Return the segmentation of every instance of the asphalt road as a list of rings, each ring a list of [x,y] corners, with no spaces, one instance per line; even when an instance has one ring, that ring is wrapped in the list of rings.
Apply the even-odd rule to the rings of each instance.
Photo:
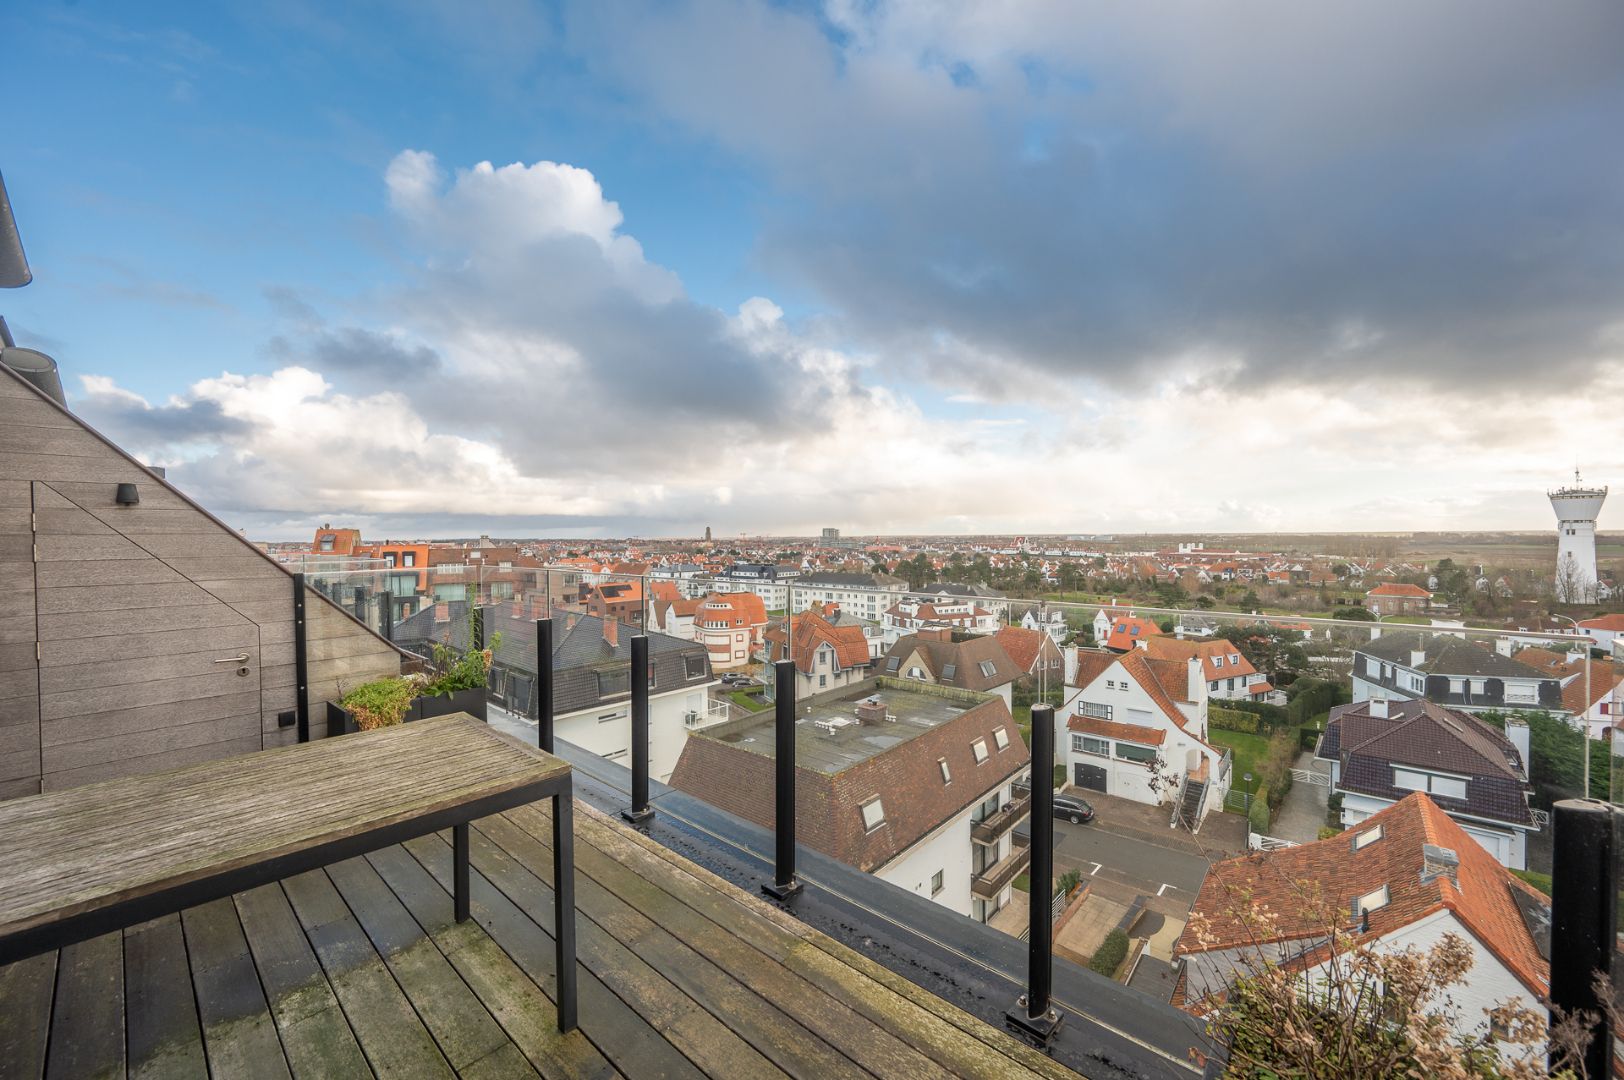
[[[1193,904],[1209,863],[1202,857],[1169,847],[1160,846],[1135,836],[1112,833],[1091,824],[1074,824],[1057,820],[1055,824],[1056,837],[1055,860],[1057,871],[1076,868],[1085,875],[1129,886],[1141,892],[1171,897]]]

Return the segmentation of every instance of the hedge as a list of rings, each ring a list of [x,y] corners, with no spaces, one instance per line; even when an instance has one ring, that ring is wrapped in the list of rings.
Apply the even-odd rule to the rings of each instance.
[[[1121,929],[1112,929],[1090,959],[1089,966],[1093,971],[1111,979],[1125,959],[1129,950],[1129,938]]]
[[[1339,696],[1339,684],[1325,680],[1304,678],[1294,683],[1291,689],[1291,698],[1285,712],[1291,725],[1300,725],[1321,713],[1327,712],[1336,703]]]
[[[1259,790],[1253,799],[1248,812],[1248,822],[1250,831],[1260,835],[1267,835],[1270,823],[1268,796],[1268,790],[1266,786]]]
[[[1288,724],[1288,708],[1263,702],[1247,700],[1216,699],[1212,701],[1222,701],[1222,705],[1213,707],[1246,712],[1254,714],[1270,727],[1280,727]]]
[[[1262,719],[1253,713],[1212,706],[1209,710],[1209,723],[1212,728],[1245,733],[1257,733]]]

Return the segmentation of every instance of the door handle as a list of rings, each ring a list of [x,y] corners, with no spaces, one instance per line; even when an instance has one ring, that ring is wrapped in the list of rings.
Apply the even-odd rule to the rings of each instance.
[[[217,659],[212,662],[216,664],[239,664],[246,663],[249,658],[248,654],[244,653],[237,656]]]

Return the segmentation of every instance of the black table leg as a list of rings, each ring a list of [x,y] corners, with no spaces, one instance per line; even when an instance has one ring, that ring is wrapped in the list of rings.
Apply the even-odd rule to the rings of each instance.
[[[454,880],[454,913],[456,922],[466,921],[470,918],[469,853],[469,824],[465,822],[453,826]]]
[[[555,965],[557,976],[557,1006],[559,1031],[568,1033],[577,1027],[575,911],[572,790],[567,788],[553,796],[552,834],[553,846],[553,875],[555,906]]]

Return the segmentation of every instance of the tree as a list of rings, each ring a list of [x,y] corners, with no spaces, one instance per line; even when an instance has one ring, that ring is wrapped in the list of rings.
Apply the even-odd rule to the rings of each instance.
[[[1353,606],[1339,607],[1332,615],[1333,619],[1348,621],[1358,621],[1373,622],[1377,621],[1376,616],[1367,609],[1361,606]]]
[[[1262,603],[1256,592],[1249,588],[1241,600],[1241,605],[1244,610],[1248,612],[1256,612]]]
[[[1215,605],[1215,601],[1212,596],[1205,594],[1201,594],[1195,598],[1194,603],[1196,607],[1202,610],[1211,610]]]

